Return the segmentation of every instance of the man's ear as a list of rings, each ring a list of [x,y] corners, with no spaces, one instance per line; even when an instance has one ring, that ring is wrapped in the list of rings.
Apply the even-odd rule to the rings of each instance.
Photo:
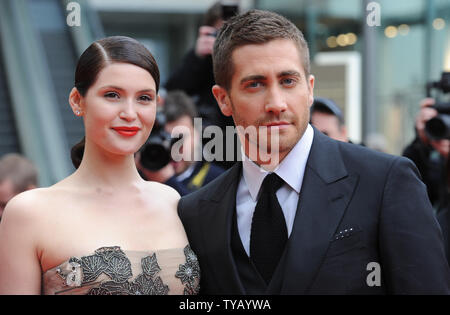
[[[83,114],[82,97],[78,90],[74,87],[71,91],[69,97],[69,103],[73,111],[76,116],[82,116]]]
[[[311,107],[314,101],[314,91],[313,93],[314,87],[315,79],[314,75],[310,74],[308,80],[309,97],[308,102],[309,100],[309,107]]]
[[[222,113],[226,116],[231,116],[232,112],[231,103],[229,98],[228,93],[224,88],[218,85],[214,85],[212,88],[212,92],[215,98]]]

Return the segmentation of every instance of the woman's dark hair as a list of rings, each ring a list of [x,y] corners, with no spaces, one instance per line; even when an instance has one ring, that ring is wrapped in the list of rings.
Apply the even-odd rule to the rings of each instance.
[[[83,52],[78,61],[75,74],[75,86],[81,95],[85,96],[89,88],[96,82],[98,75],[103,68],[112,63],[127,63],[135,65],[148,71],[154,80],[156,85],[156,92],[158,92],[160,83],[160,73],[156,61],[148,49],[136,40],[129,37],[121,36],[113,36],[98,40],[93,43]],[[71,157],[73,165],[78,168],[81,162],[84,150],[85,137],[79,143],[72,147],[71,153]]]

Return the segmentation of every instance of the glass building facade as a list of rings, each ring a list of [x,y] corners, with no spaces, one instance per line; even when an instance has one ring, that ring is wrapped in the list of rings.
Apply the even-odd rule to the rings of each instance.
[[[0,139],[0,155],[12,150],[21,152],[36,162],[46,176],[42,176],[42,184],[51,184],[72,171],[68,158],[69,148],[83,136],[82,123],[73,119],[65,100],[72,85],[71,72],[79,55],[93,40],[110,35],[127,35],[142,41],[154,54],[160,67],[162,83],[166,81],[169,75],[181,62],[186,52],[194,46],[203,15],[215,1],[211,0],[12,0],[2,0],[0,4],[0,84],[2,126],[9,126]],[[400,154],[405,146],[415,138],[414,123],[420,102],[426,95],[426,82],[438,80],[444,70],[450,71],[450,1],[443,0],[240,0],[241,12],[253,8],[278,12],[293,21],[305,35],[310,47],[313,73],[316,77],[315,95],[333,98],[344,111],[351,140],[382,149],[390,154]],[[73,11],[70,4],[77,3],[81,10],[80,26],[70,26],[66,19]],[[40,116],[43,108],[53,115],[45,117],[47,123],[37,124],[35,118]]]

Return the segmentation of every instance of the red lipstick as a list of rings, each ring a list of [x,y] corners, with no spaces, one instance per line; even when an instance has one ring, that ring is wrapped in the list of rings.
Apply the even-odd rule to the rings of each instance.
[[[113,131],[114,130],[121,135],[126,137],[130,137],[136,135],[137,133],[141,128],[137,127],[132,127],[121,126],[117,127],[112,127]]]

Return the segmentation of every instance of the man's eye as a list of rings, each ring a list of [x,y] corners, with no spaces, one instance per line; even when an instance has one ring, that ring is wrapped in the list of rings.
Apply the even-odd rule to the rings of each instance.
[[[261,82],[254,81],[256,82],[251,82],[247,84],[247,88],[257,88],[261,86],[262,85]]]
[[[104,96],[108,98],[119,98],[119,94],[115,92],[106,92]]]
[[[295,84],[295,80],[290,78],[284,78],[286,79],[282,79],[281,83],[285,85],[291,85]]]

